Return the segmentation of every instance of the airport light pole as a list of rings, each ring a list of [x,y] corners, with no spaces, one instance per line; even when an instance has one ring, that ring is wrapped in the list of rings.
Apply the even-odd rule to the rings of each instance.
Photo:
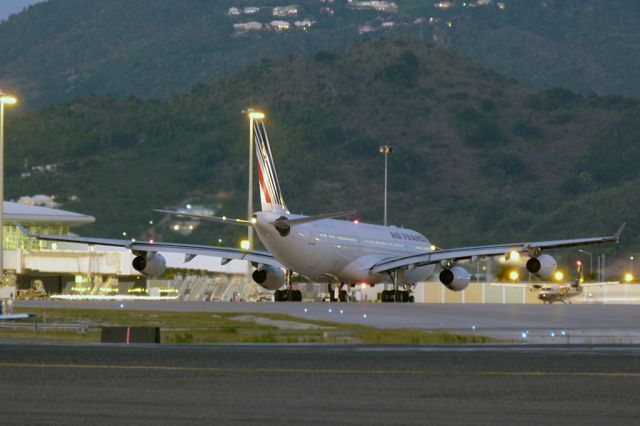
[[[4,95],[0,89],[0,203],[2,203],[0,206],[0,284],[4,284],[4,270],[3,266],[4,242],[3,226],[4,218],[4,142],[4,108],[5,104],[10,105],[16,104],[17,100],[15,97]]]
[[[387,199],[388,177],[388,155],[393,152],[393,147],[388,145],[384,145],[379,147],[379,152],[384,154],[385,161],[384,174],[384,226],[387,226]]]
[[[581,249],[579,249],[578,252],[584,253],[590,256],[590,265],[589,274],[590,278],[592,276],[593,268],[593,257],[591,252]]]

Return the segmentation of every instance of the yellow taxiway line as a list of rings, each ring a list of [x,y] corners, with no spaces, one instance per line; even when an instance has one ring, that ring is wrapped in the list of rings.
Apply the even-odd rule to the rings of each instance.
[[[213,373],[278,373],[301,374],[336,374],[375,375],[436,376],[501,376],[580,377],[607,377],[640,378],[640,372],[634,371],[628,372],[618,371],[620,372],[558,371],[471,371],[465,372],[417,370],[394,370],[326,369],[273,368],[201,367],[192,367],[149,365],[86,364],[18,363],[0,362],[0,368],[8,369],[15,368],[62,369],[132,370],[149,371],[182,372]]]

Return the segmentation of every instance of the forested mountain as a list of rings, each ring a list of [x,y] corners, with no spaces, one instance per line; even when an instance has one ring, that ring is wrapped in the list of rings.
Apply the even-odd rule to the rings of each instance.
[[[194,84],[210,82],[239,71],[249,64],[259,63],[263,58],[278,58],[290,54],[314,54],[320,51],[340,52],[365,38],[406,35],[444,45],[501,73],[536,88],[566,87],[580,93],[617,94],[640,97],[637,71],[640,67],[640,3],[636,0],[558,0],[448,1],[396,0],[397,9],[379,10],[354,6],[361,2],[306,0],[296,1],[295,13],[285,11],[283,16],[274,16],[274,7],[289,4],[274,0],[50,0],[36,5],[0,24],[0,84],[18,94],[26,107],[37,107],[95,93],[124,97],[132,94],[142,98],[152,98],[189,90]],[[258,22],[260,30],[238,30],[234,25]],[[290,28],[281,30],[273,21],[284,21]]]
[[[355,208],[363,220],[381,222],[382,214],[383,160],[377,146],[389,143],[397,148],[389,158],[390,222],[418,229],[443,245],[501,242],[508,240],[610,233],[623,221],[629,222],[624,244],[640,247],[636,216],[640,206],[640,168],[640,107],[637,102],[616,96],[582,96],[563,89],[536,92],[442,48],[409,39],[377,39],[360,43],[344,54],[321,52],[312,57],[290,57],[275,61],[265,60],[233,77],[160,100],[90,96],[36,111],[12,111],[7,121],[7,200],[25,194],[52,193],[65,209],[96,215],[96,224],[82,229],[83,233],[118,237],[123,231],[140,236],[150,231],[172,241],[178,237],[156,224],[160,216],[151,212],[151,208],[173,207],[187,200],[215,207],[220,215],[239,216],[245,215],[248,124],[241,111],[252,105],[267,112],[267,126],[285,199],[291,211],[309,214]],[[242,231],[206,224],[194,238],[206,243],[239,238]]]

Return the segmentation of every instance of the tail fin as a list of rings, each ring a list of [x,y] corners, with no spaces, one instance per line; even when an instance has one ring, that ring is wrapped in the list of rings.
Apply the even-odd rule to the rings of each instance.
[[[262,211],[271,211],[281,213],[289,213],[284,201],[277,176],[264,123],[262,120],[254,120],[254,137],[257,161]]]

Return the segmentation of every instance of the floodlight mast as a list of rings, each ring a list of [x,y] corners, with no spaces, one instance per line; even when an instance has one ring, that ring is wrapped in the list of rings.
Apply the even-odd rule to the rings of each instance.
[[[15,97],[6,95],[0,90],[0,202],[2,203],[0,206],[0,284],[4,284],[4,270],[3,265],[4,255],[4,236],[3,232],[4,214],[4,105],[13,105],[17,103],[17,99]]]
[[[384,172],[384,226],[387,226],[387,198],[388,176],[388,155],[393,152],[394,147],[388,145],[384,145],[379,147],[379,152],[384,154],[385,161]]]

